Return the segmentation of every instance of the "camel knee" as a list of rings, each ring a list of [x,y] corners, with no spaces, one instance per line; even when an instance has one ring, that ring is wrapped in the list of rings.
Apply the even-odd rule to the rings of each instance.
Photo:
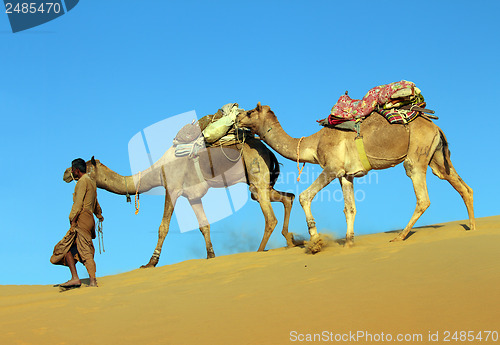
[[[299,201],[301,205],[303,208],[310,205],[312,199],[307,191],[303,191],[299,196]]]
[[[275,228],[278,222],[275,216],[269,217],[266,222],[267,224],[266,230],[271,231]]]
[[[429,199],[424,199],[426,200],[419,200],[417,203],[417,211],[421,212],[422,213],[426,210],[427,210],[430,205],[431,204]]]

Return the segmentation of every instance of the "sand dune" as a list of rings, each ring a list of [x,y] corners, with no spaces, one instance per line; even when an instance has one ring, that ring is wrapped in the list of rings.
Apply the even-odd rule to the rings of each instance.
[[[443,344],[447,335],[451,343],[474,344],[500,343],[492,332],[486,342],[487,331],[500,332],[500,216],[477,219],[478,231],[465,231],[461,221],[419,228],[404,243],[389,243],[395,234],[383,233],[357,237],[355,248],[345,248],[334,242],[317,255],[305,254],[305,248],[278,249],[260,253],[253,252],[184,262],[178,264],[99,278],[100,288],[83,288],[62,293],[52,286],[0,286],[0,344],[271,344],[314,343],[390,343]],[[483,339],[461,342],[459,337],[477,337],[480,331]],[[458,341],[453,340],[454,331],[473,331],[455,335]]]

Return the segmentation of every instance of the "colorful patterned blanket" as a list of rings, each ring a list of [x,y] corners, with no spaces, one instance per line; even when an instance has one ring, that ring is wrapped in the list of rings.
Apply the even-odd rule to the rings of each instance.
[[[370,89],[366,95],[360,100],[350,98],[347,93],[339,98],[338,102],[334,105],[328,118],[317,122],[323,125],[336,125],[348,121],[352,121],[364,118],[372,112],[376,110],[386,117],[391,123],[406,123],[418,116],[419,112],[406,109],[401,110],[401,106],[412,104],[426,107],[420,91],[413,82],[405,81],[401,81],[379,86]]]
[[[408,123],[412,121],[422,113],[418,110],[414,110],[415,108],[419,109],[427,107],[425,102],[418,102],[411,105],[398,108],[384,109],[380,109],[379,112],[382,115],[392,124],[398,123],[399,124],[404,124]]]

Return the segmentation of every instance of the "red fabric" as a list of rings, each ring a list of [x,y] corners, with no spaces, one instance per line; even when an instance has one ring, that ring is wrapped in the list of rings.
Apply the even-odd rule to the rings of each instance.
[[[333,125],[349,120],[354,120],[358,118],[362,118],[368,116],[378,105],[382,105],[388,102],[397,91],[408,88],[411,90],[411,94],[414,95],[415,84],[404,80],[402,81],[383,85],[372,88],[361,100],[352,99],[347,95],[341,96],[338,101],[332,109],[328,119],[329,123]]]

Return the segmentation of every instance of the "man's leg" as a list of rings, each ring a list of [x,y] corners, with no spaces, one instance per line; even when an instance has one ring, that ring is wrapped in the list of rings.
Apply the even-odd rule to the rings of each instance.
[[[90,280],[89,285],[89,286],[93,287],[97,287],[96,272],[96,266],[95,262],[93,258],[86,259],[85,266],[88,272]]]
[[[75,242],[76,242],[75,248],[78,252],[78,256],[86,268],[89,275],[89,286],[93,287],[97,287],[96,274],[96,265],[94,259],[95,250],[93,246],[92,240],[83,236],[78,234]]]
[[[79,285],[82,283],[81,282],[78,276],[76,268],[76,263],[71,250],[66,253],[65,257],[65,261],[70,270],[72,276],[70,280],[65,283],[59,285],[63,287],[75,285]]]

